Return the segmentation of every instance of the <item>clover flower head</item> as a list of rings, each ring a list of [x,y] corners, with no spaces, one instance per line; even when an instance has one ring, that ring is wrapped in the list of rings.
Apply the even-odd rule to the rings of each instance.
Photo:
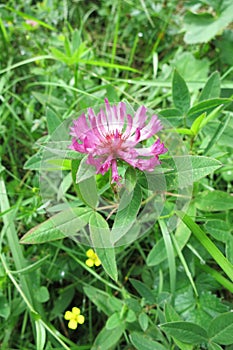
[[[111,107],[107,99],[105,99],[105,111],[101,108],[99,113],[95,114],[92,108],[88,108],[87,116],[83,113],[78,119],[74,120],[70,130],[70,135],[73,136],[72,143],[69,148],[78,152],[84,153],[88,155],[87,159],[87,163],[95,167],[97,174],[101,173],[103,176],[111,167],[112,173],[112,183],[119,183],[120,178],[117,167],[117,161],[122,160],[134,167],[144,171],[153,171],[156,165],[160,164],[159,155],[168,151],[158,138],[150,147],[141,148],[140,142],[148,139],[153,136],[162,129],[162,125],[156,114],[147,122],[148,117],[146,113],[147,111],[144,106],[140,106],[133,117],[127,113],[125,103],[121,102]]]
[[[84,316],[80,314],[80,309],[76,307],[74,307],[73,306],[72,311],[66,311],[65,316],[64,314],[64,319],[69,321],[68,326],[71,329],[75,330],[77,328],[78,324],[83,324],[85,320]]]
[[[89,249],[88,251],[87,249],[86,255],[88,258],[85,263],[88,267],[99,266],[101,265],[101,262],[97,255],[94,251],[93,249]]]

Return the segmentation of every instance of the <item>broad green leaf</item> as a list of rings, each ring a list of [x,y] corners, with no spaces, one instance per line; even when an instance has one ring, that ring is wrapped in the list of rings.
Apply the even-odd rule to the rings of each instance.
[[[138,317],[138,321],[140,325],[140,326],[144,332],[145,332],[148,327],[149,322],[149,318],[145,312],[141,312]]]
[[[81,33],[81,31],[77,29],[75,29],[72,34],[72,52],[75,52],[80,46],[82,42]]]
[[[226,258],[211,240],[210,240],[202,229],[186,214],[182,212],[177,211],[176,213],[189,228],[198,240],[209,253],[230,279],[233,280],[233,266]]]
[[[189,12],[185,15],[184,22],[184,27],[186,31],[184,38],[185,42],[189,44],[204,43],[208,42],[212,39],[227,26],[233,19],[233,4],[229,2],[229,4],[219,15],[214,17],[211,13],[201,13],[197,14]]]
[[[95,176],[93,176],[83,181],[78,183],[77,185],[79,188],[80,194],[83,201],[83,202],[92,208],[96,208],[96,207],[98,203],[98,198],[97,187],[96,183]]]
[[[216,170],[222,166],[221,162],[215,159],[207,157],[201,156],[175,156],[172,158],[167,158],[163,160],[163,166],[169,169],[175,169],[166,174],[165,172],[165,176],[168,188],[180,188],[190,186],[195,182],[196,182],[202,178]]]
[[[139,332],[132,332],[130,335],[130,340],[137,350],[166,350],[166,348],[160,343],[154,340],[149,336]]]
[[[113,346],[117,344],[119,341],[125,329],[125,328],[124,324],[120,324],[119,326],[115,328],[110,330],[105,327],[103,328],[102,329],[95,340],[93,345],[91,348],[91,350],[104,350],[113,349]]]
[[[98,196],[97,189],[96,180],[94,175],[96,170],[93,166],[89,165],[86,163],[87,157],[86,155],[79,163],[79,160],[72,160],[71,165],[72,163],[72,178],[74,183],[74,187],[80,198],[84,203],[92,208],[96,208],[98,201]]]
[[[218,169],[222,166],[222,163],[219,161],[215,159],[207,157],[201,156],[192,156],[191,158],[193,174],[193,182],[195,182],[206,176],[211,173]]]
[[[96,305],[98,309],[99,309],[108,316],[110,317],[113,313],[122,311],[121,310],[123,305],[123,302],[119,299],[100,289],[98,289],[90,285],[88,285],[84,287],[84,292],[90,300],[92,302]]]
[[[199,306],[202,311],[211,316],[211,318],[215,317],[222,313],[229,311],[229,307],[223,303],[222,304],[222,300],[218,298],[215,294],[212,294],[208,291],[203,291],[199,299]]]
[[[131,229],[134,224],[141,205],[141,190],[139,186],[136,186],[131,192],[126,188],[123,193],[120,201],[119,205],[114,222],[111,232],[113,244],[122,238]]]
[[[209,113],[215,108],[221,105],[226,105],[230,103],[231,101],[230,99],[224,98],[213,98],[215,99],[211,99],[203,101],[202,101],[193,106],[188,112],[188,117],[192,117],[194,118],[199,116],[200,114],[205,113]]]
[[[117,281],[117,275],[118,277],[116,262],[115,250],[111,242],[111,232],[108,225],[107,221],[98,213],[93,213],[90,218],[89,225],[92,243],[105,271],[113,280]]]
[[[45,344],[46,340],[46,331],[44,326],[40,319],[39,320],[35,320],[36,336],[36,349],[44,349]]]
[[[59,201],[63,198],[64,198],[69,188],[71,187],[72,183],[72,177],[70,171],[68,174],[64,176],[63,180],[62,180],[60,185],[58,189],[57,196],[57,200]]]
[[[166,303],[165,306],[165,313],[166,321],[168,322],[181,321],[182,319],[170,303]]]
[[[175,310],[170,303],[166,303],[165,306],[165,313],[166,321],[168,322],[179,321],[183,320],[181,318]],[[178,340],[174,337],[173,336],[174,341],[181,350],[192,350],[193,348],[193,346],[189,344],[185,343],[182,342]]]
[[[132,298],[130,297],[124,300],[125,303],[128,307],[130,309],[136,313],[137,313],[137,314],[141,312],[141,308],[140,301],[139,299]]]
[[[137,183],[137,175],[136,171],[132,166],[128,167],[125,173],[125,184],[126,190],[130,193],[132,192],[135,187]]]
[[[183,116],[181,111],[177,109],[173,108],[167,108],[169,109],[164,109],[159,112],[159,116],[168,119],[168,121],[175,127],[179,127],[177,126],[183,125]]]
[[[187,86],[184,80],[176,70],[174,72],[172,84],[172,90],[173,102],[176,108],[184,115],[186,115],[190,107],[190,94]]]
[[[208,350],[223,350],[223,348],[219,345],[215,343],[208,343]]]
[[[32,91],[31,94],[43,105],[48,105],[54,108],[54,107],[62,110],[66,110],[68,107],[64,102],[63,100],[59,99],[58,98],[53,96],[49,94],[43,94],[38,92]]]
[[[180,291],[175,296],[174,304],[175,310],[182,316],[184,313],[184,317],[185,316],[190,313],[190,311],[194,309],[196,304],[196,302],[193,291],[192,287],[188,284],[187,286]]]
[[[135,312],[133,310],[129,309],[128,311],[127,309],[126,317],[124,318],[126,322],[131,323],[135,322],[137,319]]]
[[[0,317],[2,317],[6,319],[9,317],[11,309],[10,311],[10,304],[9,306],[8,301],[6,297],[2,294],[0,294]]]
[[[115,312],[117,313],[112,314],[108,319],[106,323],[106,329],[110,330],[115,328],[121,325],[122,321],[120,317],[120,312]]]
[[[175,296],[175,309],[179,314],[190,322],[192,322],[204,328],[210,323],[212,319],[218,315],[223,312],[226,312],[230,309],[222,303],[221,299],[217,298],[215,295],[208,292],[208,284],[202,289],[198,284],[196,280],[195,282],[199,289],[200,293],[200,297],[195,297],[191,287],[188,283],[187,287],[180,290],[178,295]]]
[[[200,127],[202,122],[206,117],[206,112],[203,113],[195,119],[191,127],[191,129],[190,129],[193,135],[197,135],[200,129]]]
[[[175,233],[175,237],[179,247],[181,250],[185,247],[189,240],[191,233],[190,229],[181,221],[178,225],[176,230]],[[188,209],[186,213],[190,216],[194,218],[196,215],[196,208],[193,202],[193,200],[190,204]]]
[[[96,168],[86,163],[87,159],[87,156],[85,156],[81,161],[78,168],[76,175],[76,183],[78,184],[83,181],[93,176],[96,172]]]
[[[43,156],[41,151],[38,151],[38,152],[28,159],[24,165],[24,169],[35,170],[40,170],[42,162],[42,156]]]
[[[206,231],[213,237],[217,240],[224,242],[227,242],[231,237],[231,228],[229,224],[225,221],[221,220],[209,220],[211,221],[207,221],[204,226]]]
[[[148,266],[155,266],[159,264],[165,260],[166,258],[166,253],[165,244],[163,239],[160,239],[154,246],[149,253],[147,257],[146,262]]]
[[[47,288],[48,287],[42,286],[40,286],[36,291],[34,295],[38,302],[43,303],[48,301],[50,297],[49,292]]]
[[[219,98],[220,94],[220,76],[219,72],[214,72],[209,78],[201,92],[199,99],[199,102],[210,99]]]
[[[171,65],[174,66],[179,73],[183,78],[186,81],[202,81],[207,79],[209,68],[210,63],[206,56],[200,59],[201,58],[196,58],[192,52],[188,51],[183,51],[183,48],[179,47],[174,57],[170,62]]]
[[[195,204],[198,209],[205,211],[215,212],[216,211],[223,211],[233,209],[233,196],[225,192],[216,190],[214,191],[206,191],[202,192],[196,196],[195,200]]]
[[[229,313],[224,313],[220,315],[213,319],[209,326],[209,336],[211,339],[211,341],[218,343],[222,345],[232,345],[233,343],[233,312],[227,312]]]
[[[216,41],[216,47],[218,48],[221,62],[230,66],[233,66],[233,34],[231,29],[229,28],[228,30],[224,30],[224,31],[219,39],[219,40]]]
[[[47,160],[42,162],[41,165],[40,170],[52,171],[61,170],[71,170],[71,160],[69,159],[49,159]]]
[[[115,244],[116,247],[118,247],[122,246],[127,245],[132,242],[136,241],[140,235],[140,234],[142,230],[142,224],[137,218],[131,227],[127,232],[127,234],[123,235]]]
[[[144,283],[138,280],[132,279],[130,279],[130,282],[137,291],[146,301],[147,302],[152,305],[156,303],[156,299],[155,295],[154,295],[149,287]]]
[[[201,129],[206,125],[212,120],[218,118],[216,117],[220,117],[219,116],[220,111],[224,108],[224,105],[223,104],[218,106],[205,117],[207,118],[205,118],[201,121],[200,128]]]
[[[194,346],[190,344],[185,343],[178,340],[177,340],[174,336],[173,339],[176,344],[180,350],[193,350],[194,348]]]
[[[49,219],[44,222],[33,228],[21,238],[21,243],[28,244],[35,244],[42,243],[76,235],[78,231],[87,225],[91,214],[91,210],[86,208],[69,208],[55,215]]]
[[[177,128],[175,129],[171,129],[171,132],[173,132],[183,135],[189,135],[194,136],[194,134],[192,130],[191,129],[183,128]]]
[[[46,117],[48,129],[49,134],[52,135],[52,134],[61,123],[62,122],[60,118],[58,116],[51,108],[47,107],[46,112]]]
[[[44,144],[42,144],[42,148],[46,151],[48,152],[44,154],[49,156],[50,158],[51,154],[53,154],[57,155],[64,160],[67,158],[68,159],[80,160],[83,159],[84,155],[84,154],[78,152],[73,150],[69,149],[69,145],[72,143],[69,141],[57,141],[51,140],[53,141],[49,141]]]
[[[185,343],[192,344],[200,344],[207,341],[208,340],[208,336],[206,330],[198,325],[194,323],[190,322],[176,321],[178,322],[171,322],[160,325],[161,329],[169,336],[175,337],[177,339]]]

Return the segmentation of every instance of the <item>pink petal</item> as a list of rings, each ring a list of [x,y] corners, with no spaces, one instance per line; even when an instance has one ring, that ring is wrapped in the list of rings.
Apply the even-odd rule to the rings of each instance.
[[[149,123],[141,130],[141,134],[140,141],[150,138],[152,136],[162,129],[162,126],[160,120],[158,120],[158,116],[157,115],[153,115]]]
[[[81,153],[86,153],[85,146],[84,148],[83,144],[79,144],[74,137],[73,139],[72,137],[72,143],[69,147],[69,149],[71,149]]]
[[[139,128],[141,129],[145,126],[146,114],[146,108],[144,106],[140,106],[136,112],[136,113],[133,119],[135,128]]]
[[[70,129],[71,129],[71,135],[76,137],[77,138],[81,138],[90,130],[90,126],[88,125],[86,117],[84,113],[78,118],[79,119],[74,120],[73,125]]]
[[[118,173],[117,164],[117,163],[116,159],[113,159],[111,164],[112,166],[112,179],[111,183],[115,183],[113,182],[119,183],[119,181],[121,178]]]
[[[129,115],[127,115],[127,123],[128,121],[126,129],[122,136],[123,139],[127,139],[131,133],[132,132],[133,120],[131,116]]]

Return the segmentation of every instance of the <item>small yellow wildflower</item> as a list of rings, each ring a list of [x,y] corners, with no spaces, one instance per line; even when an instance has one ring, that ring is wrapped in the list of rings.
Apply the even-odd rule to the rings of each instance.
[[[74,307],[73,306],[72,311],[66,311],[65,315],[64,316],[65,320],[69,320],[68,327],[71,329],[75,330],[77,328],[78,324],[83,324],[85,320],[84,316],[80,314],[80,309],[76,307]]]
[[[101,265],[101,262],[97,255],[93,250],[94,249],[89,249],[88,251],[87,249],[86,256],[89,258],[86,260],[86,264],[88,267],[99,266]]]

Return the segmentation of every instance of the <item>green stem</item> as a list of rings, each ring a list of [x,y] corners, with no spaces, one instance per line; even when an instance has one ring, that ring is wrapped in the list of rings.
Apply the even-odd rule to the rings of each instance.
[[[112,51],[111,64],[114,64],[115,60],[117,44],[118,38],[119,26],[120,12],[121,0],[118,0],[117,10],[116,19],[116,24],[114,33],[114,37]],[[111,76],[112,70],[112,68],[110,68],[109,72],[109,76]]]

